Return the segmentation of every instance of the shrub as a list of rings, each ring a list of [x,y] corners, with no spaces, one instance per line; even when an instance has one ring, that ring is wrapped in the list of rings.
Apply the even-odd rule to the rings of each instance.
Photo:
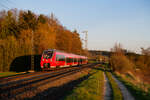
[[[122,55],[115,55],[111,56],[111,61],[110,59],[112,67],[114,71],[117,71],[121,73],[125,73],[125,72],[133,70],[133,68],[134,64],[130,61],[129,60],[126,56]]]

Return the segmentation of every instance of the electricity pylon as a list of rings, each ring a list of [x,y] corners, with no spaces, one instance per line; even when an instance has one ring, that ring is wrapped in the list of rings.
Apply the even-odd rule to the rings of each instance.
[[[85,44],[85,50],[88,50],[88,31],[84,31],[81,33],[85,33],[85,40],[84,38]]]

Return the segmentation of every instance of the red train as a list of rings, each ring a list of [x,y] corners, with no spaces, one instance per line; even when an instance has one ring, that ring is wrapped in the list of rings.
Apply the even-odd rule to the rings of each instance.
[[[73,54],[67,53],[53,49],[47,49],[49,50],[44,50],[44,51],[41,58],[41,68],[44,70],[48,70],[52,68],[63,67],[75,66],[85,64],[87,64],[88,60],[87,61],[87,57]]]

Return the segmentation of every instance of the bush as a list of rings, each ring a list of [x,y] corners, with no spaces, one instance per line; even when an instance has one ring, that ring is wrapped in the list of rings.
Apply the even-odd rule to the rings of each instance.
[[[132,71],[134,67],[134,65],[126,56],[122,55],[113,55],[112,57],[111,55],[110,63],[111,61],[111,65],[113,70],[121,73],[126,73],[128,71]]]

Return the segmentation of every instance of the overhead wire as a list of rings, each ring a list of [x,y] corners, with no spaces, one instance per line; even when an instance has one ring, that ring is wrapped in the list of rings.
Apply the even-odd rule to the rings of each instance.
[[[7,9],[8,10],[10,8],[4,5],[5,4],[0,3],[0,5],[3,9]]]
[[[12,5],[13,6],[16,4],[11,0],[5,0],[7,3]]]
[[[10,0],[1,0],[0,4],[1,8],[9,10],[10,8],[14,8],[13,5],[14,7],[14,2],[13,2]]]
[[[10,3],[10,0],[3,0],[3,2],[0,2],[0,7],[4,8],[2,9],[10,10],[10,7],[9,9],[8,4],[13,3],[12,0]],[[9,27],[13,32],[17,33],[18,31],[17,32],[14,28],[10,27]],[[4,4],[5,2],[5,6]],[[6,5],[7,3],[7,7]]]

